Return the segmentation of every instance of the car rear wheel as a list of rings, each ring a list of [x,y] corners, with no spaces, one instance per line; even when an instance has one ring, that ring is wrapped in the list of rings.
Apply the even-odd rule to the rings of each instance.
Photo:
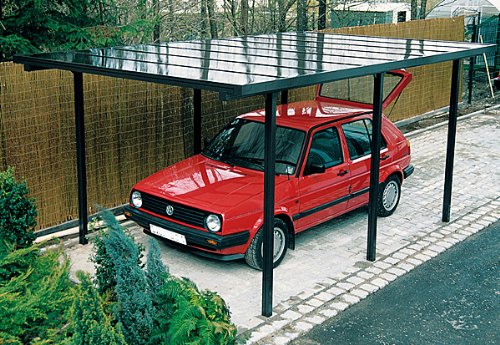
[[[280,219],[275,218],[274,221],[274,227],[273,234],[274,238],[273,259],[273,268],[277,267],[285,257],[287,251],[289,238],[288,229],[287,225]],[[262,270],[263,264],[263,249],[264,229],[261,228],[254,237],[245,254],[245,259],[248,265],[258,270]]]
[[[384,217],[391,215],[396,209],[399,203],[401,191],[401,183],[399,179],[396,175],[391,175],[385,182],[381,184],[379,193],[378,204],[378,215]]]

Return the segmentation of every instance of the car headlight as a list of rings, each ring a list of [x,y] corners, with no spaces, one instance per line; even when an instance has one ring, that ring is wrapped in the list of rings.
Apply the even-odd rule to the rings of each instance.
[[[220,217],[214,214],[209,214],[205,219],[205,224],[207,229],[212,232],[216,232],[220,231],[221,227],[221,221]]]
[[[142,205],[142,196],[140,192],[136,191],[134,191],[131,196],[131,201],[133,205],[137,208],[140,208]]]

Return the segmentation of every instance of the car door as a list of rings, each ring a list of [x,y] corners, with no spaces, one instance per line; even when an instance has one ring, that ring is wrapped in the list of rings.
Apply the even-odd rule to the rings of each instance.
[[[341,126],[348,150],[348,154],[349,158],[348,163],[350,172],[351,188],[351,198],[348,203],[347,208],[352,209],[368,203],[369,193],[371,157],[372,122],[370,118],[363,118],[343,123]],[[386,169],[391,160],[386,141],[382,135],[380,155],[380,172]]]
[[[315,131],[311,137],[304,160],[304,164],[302,173],[299,178],[299,214],[295,215],[294,219],[297,231],[300,231],[307,227],[312,226],[335,216],[341,213],[346,209],[349,192],[349,181],[350,175],[347,162],[346,157],[343,151],[339,134],[339,129],[335,126],[331,125],[327,128],[323,128]]]

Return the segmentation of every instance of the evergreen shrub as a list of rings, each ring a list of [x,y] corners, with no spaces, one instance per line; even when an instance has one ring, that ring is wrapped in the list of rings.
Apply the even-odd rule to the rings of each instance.
[[[16,250],[13,245],[2,243],[0,249],[0,339],[6,339],[7,343],[17,344],[60,344],[64,339],[64,327],[68,324],[69,316],[69,311],[73,302],[73,285],[69,278],[69,262],[64,256],[61,248],[47,250],[42,253],[38,245]]]
[[[119,323],[116,328],[112,326],[114,321],[105,311],[104,302],[97,292],[88,274],[79,271],[77,275],[81,283],[77,290],[77,297],[74,302],[71,314],[73,322],[71,328],[72,336],[69,343],[76,345],[84,344],[89,345],[126,345],[125,340]]]
[[[127,344],[139,345],[144,344],[199,344],[230,345],[236,342],[237,327],[231,322],[229,309],[222,298],[216,293],[206,290],[200,291],[193,282],[185,278],[178,278],[170,275],[168,269],[161,260],[158,243],[153,237],[150,241],[145,270],[141,262],[144,247],[136,243],[131,235],[126,233],[110,212],[104,210],[101,215],[107,230],[99,234],[95,243],[94,255],[92,259],[96,267],[95,282],[101,295],[107,296],[112,305],[110,309],[121,328]]]
[[[0,172],[0,241],[6,241],[13,244],[18,248],[23,248],[29,246],[33,243],[35,236],[33,231],[36,225],[37,209],[33,198],[28,197],[29,191],[25,181],[17,182],[14,175],[14,169],[9,167],[6,171]]]

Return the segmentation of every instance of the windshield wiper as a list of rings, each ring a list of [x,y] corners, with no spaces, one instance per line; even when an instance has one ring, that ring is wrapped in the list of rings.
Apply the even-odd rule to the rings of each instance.
[[[223,154],[221,154],[213,150],[208,147],[205,147],[201,154],[203,154],[209,158],[229,165],[234,168],[234,164],[230,162],[231,161],[227,158],[232,158],[227,156],[224,157]]]
[[[216,152],[212,149],[208,147],[205,147],[202,152],[204,154],[210,158],[215,159],[220,158],[221,155]]]

